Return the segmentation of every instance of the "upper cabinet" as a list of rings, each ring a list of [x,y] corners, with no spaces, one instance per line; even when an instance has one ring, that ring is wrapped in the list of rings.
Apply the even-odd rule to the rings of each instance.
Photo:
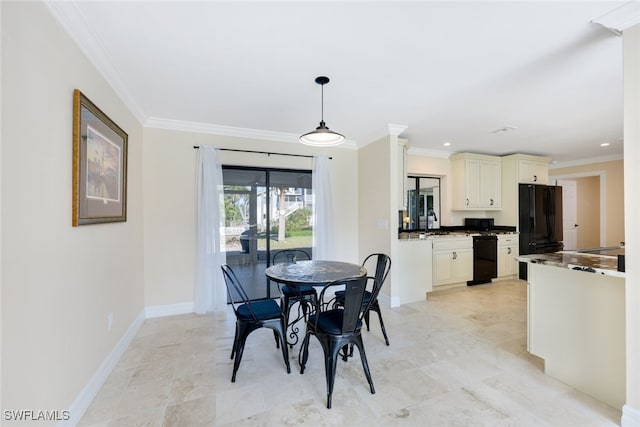
[[[398,210],[407,210],[407,190],[406,186],[407,170],[407,139],[398,138],[398,143],[397,147],[398,153],[398,175],[397,179],[398,191]]]
[[[502,180],[501,175],[501,161],[499,157],[477,154],[463,153],[450,156],[452,179],[452,210],[500,210],[502,202],[501,191]]]
[[[515,155],[516,166],[518,173],[518,183],[544,184],[548,184],[548,159],[535,156]]]
[[[519,227],[519,222],[518,213],[519,212],[518,193],[519,183],[548,184],[548,165],[551,159],[544,157],[522,154],[514,154],[501,157],[502,163],[502,210],[495,217],[495,221],[503,225],[509,225]]]

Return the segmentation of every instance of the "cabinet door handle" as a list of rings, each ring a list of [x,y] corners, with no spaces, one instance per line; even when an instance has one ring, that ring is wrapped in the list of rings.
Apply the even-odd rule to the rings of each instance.
[[[494,204],[494,199],[490,199],[490,205],[493,206]]]
[[[469,204],[469,200],[467,197],[466,202],[467,207]]]
[[[533,177],[533,181],[536,182],[537,182],[537,175],[534,175]]]
[[[454,260],[457,259],[457,254],[454,250],[453,254],[453,258]]]
[[[512,250],[509,246],[507,253],[507,254],[511,254],[512,252]]]

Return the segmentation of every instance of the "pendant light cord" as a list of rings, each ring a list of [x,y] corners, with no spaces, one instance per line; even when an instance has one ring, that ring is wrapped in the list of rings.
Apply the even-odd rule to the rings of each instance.
[[[324,84],[321,84],[321,124],[324,124],[323,115],[323,94]]]

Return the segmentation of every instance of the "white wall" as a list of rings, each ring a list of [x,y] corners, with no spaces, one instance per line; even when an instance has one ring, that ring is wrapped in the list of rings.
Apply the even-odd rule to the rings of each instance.
[[[359,149],[357,158],[358,166],[358,182],[359,192],[358,196],[359,216],[357,226],[359,230],[359,251],[361,260],[371,253],[384,253],[389,255],[392,260],[391,272],[387,280],[389,284],[382,287],[381,294],[387,297],[397,295],[397,291],[394,287],[394,271],[396,267],[394,263],[394,254],[390,235],[395,234],[394,238],[397,242],[397,201],[397,197],[392,195],[392,187],[396,185],[395,169],[392,173],[392,166],[397,164],[397,136],[393,143],[388,135]]]
[[[1,219],[2,309],[2,409],[66,410],[74,400],[143,309],[142,160],[142,128],[109,86],[57,23],[43,4],[38,2],[1,2],[2,78],[2,215]],[[74,88],[78,88],[129,134],[128,203],[127,222],[77,227],[71,227],[72,181],[72,105]],[[111,311],[115,317],[112,331],[107,331],[107,317]]]
[[[640,212],[640,202],[637,196],[625,198],[624,204],[625,216],[626,268],[626,365],[627,373],[626,404],[623,410],[622,427],[640,426],[640,264],[640,227],[638,221],[638,212]],[[634,166],[624,168],[624,176],[625,188],[629,189],[628,194],[637,194],[637,186],[640,181],[640,171],[637,166],[640,162],[640,24],[624,31],[623,37],[624,77],[624,144],[625,164]]]
[[[196,152],[192,146],[208,144],[226,148],[311,155],[324,154],[334,157],[330,162],[330,173],[336,224],[333,231],[336,244],[336,259],[360,264],[358,249],[358,224],[357,151],[345,148],[313,149],[298,143],[276,142],[161,129],[146,128],[144,135],[144,166],[145,300],[148,307],[182,304],[186,307],[193,301],[193,291],[195,248],[195,168]],[[296,157],[229,152],[221,151],[222,164],[295,169],[312,169],[312,160]]]
[[[0,169],[0,346],[1,348],[2,338],[2,247],[1,243],[2,229],[2,181],[1,166]],[[2,94],[2,39],[0,36],[0,129],[3,129],[2,122],[2,107],[3,103]],[[2,378],[2,352],[0,348],[0,408],[4,408],[3,404],[2,395],[1,376]],[[0,132],[0,166],[2,165],[2,149],[3,143],[2,132]],[[0,27],[1,29],[2,15],[2,6],[0,3]]]

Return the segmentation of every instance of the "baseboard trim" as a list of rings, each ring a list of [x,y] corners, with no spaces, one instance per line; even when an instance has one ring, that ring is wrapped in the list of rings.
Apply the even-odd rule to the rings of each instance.
[[[400,307],[400,299],[401,298],[393,296],[395,297],[391,297],[389,303],[390,301],[390,307],[393,308]],[[378,297],[380,300],[380,295]]]
[[[153,306],[149,306],[145,308],[145,315],[147,319],[152,318],[162,317],[169,316],[192,313],[194,312],[194,302],[185,302],[187,303],[182,303],[163,305]]]
[[[102,363],[75,400],[69,407],[70,416],[69,420],[60,421],[57,425],[59,427],[74,427],[80,420],[105,382],[124,353],[142,326],[145,319],[145,313],[141,312],[132,323],[113,349]]]
[[[635,427],[640,426],[640,410],[625,404],[622,410],[621,427]]]

